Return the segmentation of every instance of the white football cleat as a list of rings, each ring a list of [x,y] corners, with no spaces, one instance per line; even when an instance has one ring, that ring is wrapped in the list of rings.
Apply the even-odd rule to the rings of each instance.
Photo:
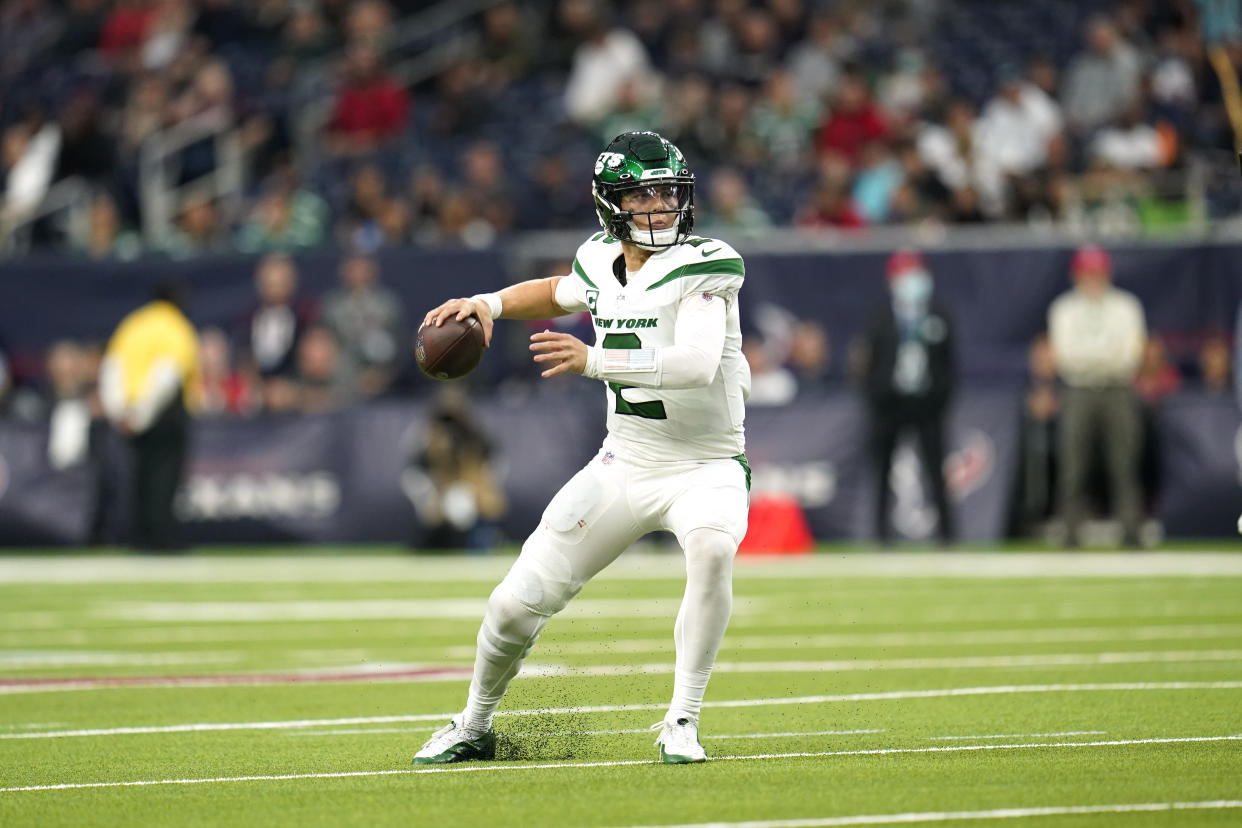
[[[652,725],[651,729],[660,731],[654,743],[660,747],[660,760],[666,764],[702,763],[708,759],[706,753],[698,739],[698,726],[696,722],[686,717],[680,717],[673,721],[665,720]]]
[[[475,731],[463,727],[462,714],[456,714],[446,726],[435,732],[415,755],[412,764],[443,764],[470,761],[495,759],[495,730]]]

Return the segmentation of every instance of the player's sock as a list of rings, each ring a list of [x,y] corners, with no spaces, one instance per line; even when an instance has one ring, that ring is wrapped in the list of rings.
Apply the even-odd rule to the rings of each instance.
[[[697,722],[707,684],[727,627],[732,607],[731,574],[736,545],[728,534],[718,530],[702,528],[692,531],[687,535],[685,552],[687,573],[686,591],[675,624],[676,662],[674,692],[670,707],[670,717],[685,717]]]
[[[477,637],[477,653],[467,706],[463,712],[463,727],[482,732],[490,729],[494,713],[509,685],[548,619],[532,611],[513,596],[503,581],[492,593],[484,619]]]

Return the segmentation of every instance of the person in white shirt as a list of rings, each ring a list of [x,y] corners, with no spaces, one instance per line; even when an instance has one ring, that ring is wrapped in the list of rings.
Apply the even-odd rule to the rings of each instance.
[[[1142,505],[1138,457],[1142,441],[1140,413],[1132,385],[1140,363],[1146,336],[1144,310],[1135,295],[1112,286],[1112,260],[1104,249],[1089,245],[1075,252],[1071,266],[1075,287],[1052,302],[1048,316],[1049,334],[1058,374],[1067,386],[1058,437],[1059,493],[1060,512],[1066,527],[1066,545],[1077,546],[1082,519],[1085,482],[1097,440],[1103,442],[1110,483],[1111,498],[1122,525],[1124,545],[1138,545]]]
[[[672,699],[664,719],[656,724],[661,761],[671,764],[703,762],[707,756],[698,739],[699,711],[730,614],[732,560],[747,528],[750,471],[744,453],[744,416],[752,378],[742,351],[738,297],[746,271],[740,254],[724,241],[692,235],[694,179],[679,149],[655,132],[628,132],[616,137],[596,160],[592,191],[602,229],[579,246],[570,274],[519,283],[497,293],[450,300],[427,314],[424,325],[477,316],[489,341],[494,318],[541,319],[589,310],[597,340],[591,347],[568,333],[534,333],[531,348],[546,377],[573,372],[604,383],[608,402],[607,436],[597,456],[572,478],[551,501],[512,569],[491,595],[479,635],[474,675],[465,709],[431,737],[414,757],[415,764],[438,764],[495,758],[494,712],[544,626],[592,578],[644,534],[660,529],[674,533],[686,556],[687,587],[674,629],[676,660]]]

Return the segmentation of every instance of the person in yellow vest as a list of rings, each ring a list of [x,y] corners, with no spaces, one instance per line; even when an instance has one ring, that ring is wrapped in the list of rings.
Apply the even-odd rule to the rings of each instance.
[[[188,451],[191,416],[197,408],[201,392],[197,333],[183,312],[184,297],[179,286],[169,284],[158,287],[151,302],[125,316],[110,340],[101,366],[99,386],[102,405],[109,420],[128,439],[133,453],[132,488],[132,543],[136,548],[155,551],[177,549],[181,543],[174,511],[174,497],[183,477]]]

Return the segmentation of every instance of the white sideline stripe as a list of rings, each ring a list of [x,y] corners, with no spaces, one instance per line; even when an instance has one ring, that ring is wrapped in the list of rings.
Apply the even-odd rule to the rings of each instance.
[[[126,652],[95,650],[66,651],[62,650],[0,650],[0,670],[40,667],[75,666],[156,666],[210,664],[234,664],[242,661],[247,655],[242,650],[185,652],[177,651],[151,652]]]
[[[1211,690],[1242,690],[1242,681],[1216,682],[1148,682],[985,686],[790,697],[705,701],[703,707],[720,709],[864,701],[879,701],[1058,692],[1113,692]],[[23,739],[243,730],[293,729],[326,726],[447,721],[455,712],[388,716],[225,723],[189,723],[168,725],[0,734],[0,739]],[[497,716],[537,716],[665,710],[667,703],[631,703],[574,707],[521,709],[497,712]]]
[[[718,673],[837,672],[891,670],[960,669],[983,669],[1013,667],[1070,666],[1188,662],[1242,661],[1242,650],[1186,650],[1182,651],[1154,651],[946,657],[932,658],[866,659],[784,661],[718,662],[712,671]],[[626,665],[598,665],[576,666],[531,664],[523,668],[522,676],[526,678],[569,676],[621,676],[672,673],[674,668],[670,662]],[[428,679],[450,681],[459,680],[454,675]]]
[[[984,739],[1023,738],[1042,738],[1060,736],[1099,735],[1105,735],[1107,731],[1087,730],[1083,731],[1070,731],[1041,733],[1019,734],[960,735],[951,735],[926,737],[930,740],[961,740]]]
[[[429,556],[304,556],[254,557],[232,555],[141,561],[124,556],[37,557],[7,556],[0,564],[0,584],[157,583],[292,583],[497,582],[513,563],[514,555],[446,560]],[[1163,552],[1083,553],[1070,556],[1057,553],[1011,553],[996,555],[973,553],[887,553],[880,555],[861,553],[820,554],[783,560],[739,558],[735,572],[738,579],[796,579],[809,576],[923,578],[955,577],[972,579],[1041,577],[1096,578],[1242,576],[1242,556],[1227,552]],[[671,551],[652,553],[632,549],[599,576],[617,580],[684,580],[684,557]]]
[[[949,812],[915,812],[785,820],[771,820],[736,822],[723,822],[654,826],[634,826],[630,828],[832,828],[839,826],[903,824],[965,820],[1011,819],[1045,816],[1225,809],[1242,808],[1242,800],[1218,800],[1194,802],[1142,803],[1077,806],[1057,806]]]
[[[1006,629],[966,631],[885,632],[863,633],[833,633],[810,635],[753,635],[729,636],[725,641],[725,649],[760,649],[804,647],[966,645],[1087,642],[1100,641],[1143,641],[1193,639],[1242,635],[1242,624],[1187,624],[1183,625],[1152,625],[1135,627],[1107,626],[1064,628]],[[541,642],[541,650],[567,654],[671,652],[674,645],[670,637],[648,639],[576,641],[562,643]],[[474,658],[475,646],[450,646],[443,651],[448,658]]]
[[[93,788],[143,786],[167,784],[190,784],[379,776],[401,774],[453,773],[630,766],[656,764],[652,759],[597,762],[549,763],[522,765],[482,765],[439,767],[435,768],[255,776],[75,783],[67,783],[0,788],[0,793]],[[1225,736],[1179,737],[1063,743],[1036,743],[1005,745],[966,745],[919,748],[895,748],[841,751],[777,753],[712,757],[712,761],[766,760],[788,758],[809,758],[835,756],[887,755],[893,754],[1078,747],[1242,741],[1242,734]]]

